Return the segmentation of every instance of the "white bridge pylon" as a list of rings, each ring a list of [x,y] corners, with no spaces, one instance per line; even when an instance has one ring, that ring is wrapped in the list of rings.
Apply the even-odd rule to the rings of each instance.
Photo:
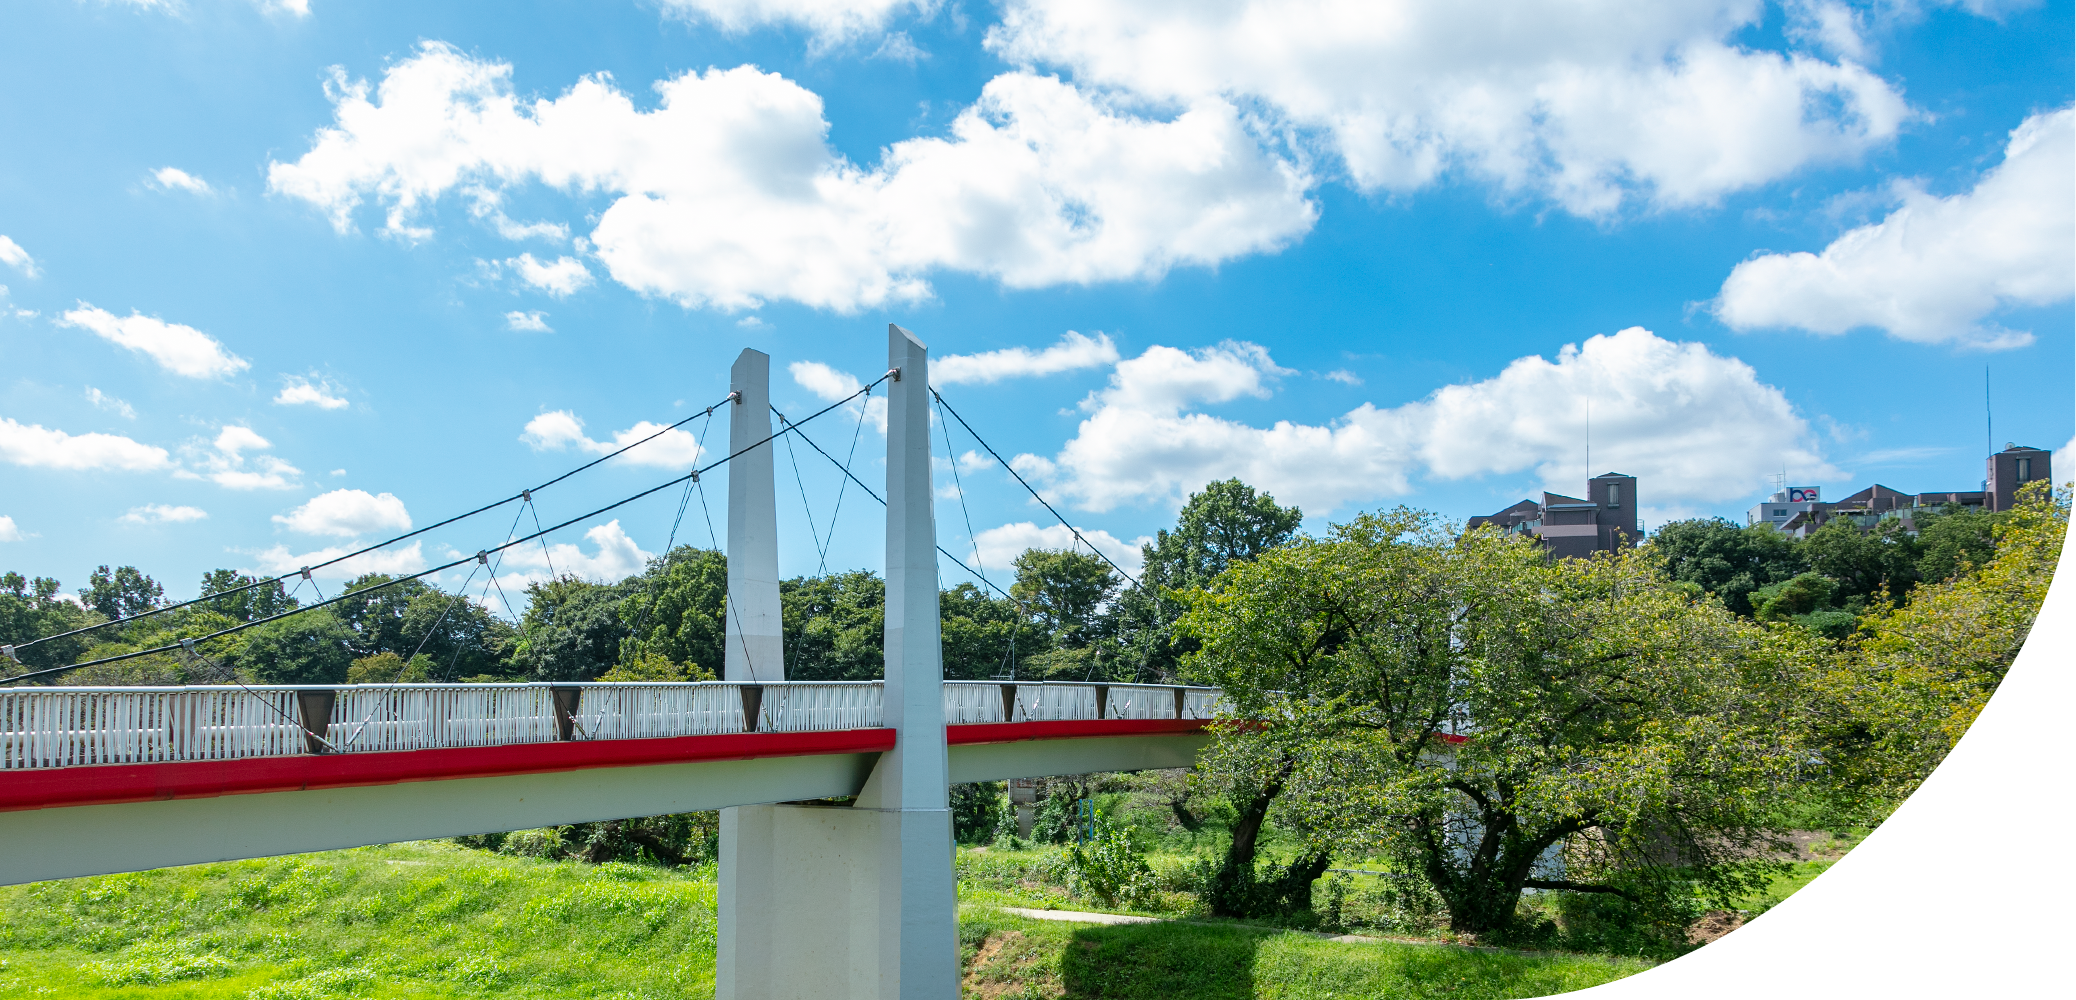
[[[930,455],[927,349],[913,334],[890,324],[886,501],[884,722],[895,731],[895,747],[881,755],[851,805],[779,804],[728,808],[721,816],[717,1000],[783,997],[957,998],[959,991],[953,858]],[[751,474],[765,477],[737,492],[732,470],[730,496],[758,496],[768,506],[741,521],[746,527],[776,522],[769,458]],[[757,546],[755,534],[734,535],[738,519],[730,510],[730,580],[737,541]],[[768,361],[746,350],[735,370],[768,372]],[[779,594],[774,570],[767,597],[775,608]],[[747,594],[745,607],[758,607],[767,594]]]
[[[718,994],[724,1000],[837,997],[954,999],[959,993],[950,783],[1190,765],[1206,741],[1219,692],[1159,685],[944,682],[929,437],[928,350],[905,329],[889,326],[885,681],[842,683],[787,682],[782,659],[767,355],[745,350],[732,371],[728,618],[726,679],[704,684],[444,684],[242,688],[0,688],[0,885],[705,809],[722,809]]]

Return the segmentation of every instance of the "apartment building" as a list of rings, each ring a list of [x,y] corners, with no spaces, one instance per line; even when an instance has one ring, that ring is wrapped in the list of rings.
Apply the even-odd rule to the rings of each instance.
[[[1862,529],[1871,529],[1885,516],[1901,517],[1906,531],[1916,531],[1914,511],[1943,508],[1949,505],[1997,511],[2010,509],[2015,503],[2018,489],[2036,480],[2052,480],[2051,451],[2012,444],[1987,459],[1984,490],[1909,494],[1878,483],[1835,502],[1820,501],[1817,487],[1794,487],[1776,493],[1747,512],[1747,525],[1766,523],[1790,535],[1801,539],[1835,518],[1846,517]]]
[[[1545,492],[1540,500],[1526,499],[1492,515],[1469,518],[1466,530],[1488,525],[1503,530],[1536,536],[1555,557],[1586,557],[1597,551],[1612,551],[1635,544],[1641,539],[1637,518],[1637,478],[1612,472],[1588,480],[1584,498]]]

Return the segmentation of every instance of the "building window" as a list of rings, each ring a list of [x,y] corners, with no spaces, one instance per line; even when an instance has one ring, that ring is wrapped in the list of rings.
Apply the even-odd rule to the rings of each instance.
[[[2024,483],[2031,480],[2030,469],[2030,458],[2026,457],[2016,459],[2016,464],[2017,482]]]
[[[1609,506],[1620,506],[1620,488],[1619,484],[1610,484],[1608,488],[1608,502]]]
[[[1789,513],[1787,509],[1774,509],[1771,516],[1778,517],[1786,517]]]

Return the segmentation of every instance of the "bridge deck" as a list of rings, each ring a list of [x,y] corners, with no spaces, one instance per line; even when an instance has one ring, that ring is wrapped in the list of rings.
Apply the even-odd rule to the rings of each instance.
[[[330,687],[41,688],[0,692],[0,769],[13,773],[0,787],[0,812],[711,761],[885,752],[894,745],[894,731],[883,726],[882,691],[878,682],[776,683],[418,685]],[[970,746],[1037,740],[1162,736],[1198,731],[1219,705],[1216,689],[1163,686],[947,681],[944,696],[949,745]]]

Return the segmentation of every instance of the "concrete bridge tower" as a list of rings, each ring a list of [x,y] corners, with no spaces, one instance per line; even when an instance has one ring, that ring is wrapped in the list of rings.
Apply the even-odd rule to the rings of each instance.
[[[953,860],[930,451],[927,347],[901,327],[890,325],[886,500],[885,725],[897,731],[894,749],[880,755],[852,805],[788,804],[737,807],[721,812],[717,1000],[845,997],[878,1000],[955,1000],[959,993]],[[771,595],[774,621],[777,607],[775,557]],[[772,498],[767,458],[763,503]],[[731,600],[737,570],[730,547]]]

